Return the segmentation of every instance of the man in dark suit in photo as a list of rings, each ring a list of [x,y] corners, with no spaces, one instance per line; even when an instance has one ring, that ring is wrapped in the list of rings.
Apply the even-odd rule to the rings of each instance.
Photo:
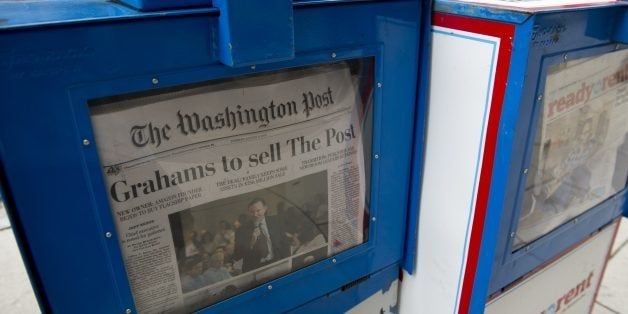
[[[288,257],[290,253],[289,240],[283,229],[283,224],[278,216],[266,216],[268,209],[264,198],[255,198],[248,204],[248,220],[236,231],[235,238],[235,245],[234,260],[243,259],[242,270],[243,273],[250,271],[284,258]]]

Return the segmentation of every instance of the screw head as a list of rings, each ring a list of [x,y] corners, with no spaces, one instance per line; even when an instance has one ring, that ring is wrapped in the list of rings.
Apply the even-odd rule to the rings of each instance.
[[[529,170],[528,168],[525,168],[523,171],[524,174],[527,174]]]
[[[268,285],[267,288],[268,290],[272,290],[273,286],[272,288],[272,285]]]
[[[112,233],[110,232],[106,232],[105,235],[106,238],[111,238],[112,237]]]
[[[567,61],[567,54],[564,54],[563,57],[563,61]]]
[[[332,52],[331,55],[332,58],[336,58],[337,54],[334,52]]]
[[[332,260],[332,263],[337,263],[337,261],[334,257]]]
[[[543,99],[543,95],[539,95],[537,98],[538,101],[541,101]]]
[[[252,65],[250,68],[252,69],[250,70],[255,70],[256,69],[256,65]]]
[[[156,78],[152,78],[151,82],[152,82],[153,85],[157,85],[159,82],[160,81]]]
[[[87,139],[83,139],[82,143],[85,147],[86,146],[90,145],[91,142]]]
[[[374,223],[376,221],[376,217],[372,217],[371,221],[372,220]]]
[[[125,313],[127,314],[131,314],[132,312],[132,310],[128,308],[125,310]]]
[[[382,83],[378,82],[377,85],[378,88],[381,88],[382,87]]]
[[[374,157],[375,159],[379,159],[379,155],[377,154],[375,154]]]
[[[510,238],[514,238],[515,236],[515,232],[511,232],[510,234]]]

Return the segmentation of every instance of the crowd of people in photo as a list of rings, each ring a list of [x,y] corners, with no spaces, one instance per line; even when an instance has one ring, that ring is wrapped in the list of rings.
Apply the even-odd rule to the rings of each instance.
[[[181,282],[183,291],[190,291],[225,280],[238,275],[242,268],[233,265],[233,258],[235,243],[235,233],[234,226],[225,220],[219,222],[219,230],[214,234],[205,229],[188,231],[185,235],[184,240],[185,244],[184,251],[185,258],[181,261],[179,267],[183,270],[181,278]]]
[[[193,291],[229,279],[288,257],[305,253],[325,245],[327,241],[328,208],[326,195],[317,194],[299,207],[293,206],[288,207],[282,202],[276,203],[276,209],[271,216],[264,198],[254,198],[250,200],[246,213],[242,213],[232,222],[225,220],[220,221],[217,229],[212,233],[209,229],[183,230],[184,246],[180,252],[179,265],[183,293]]]

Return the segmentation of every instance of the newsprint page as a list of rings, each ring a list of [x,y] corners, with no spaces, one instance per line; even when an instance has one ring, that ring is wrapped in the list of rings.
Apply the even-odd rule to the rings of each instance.
[[[578,59],[552,66],[546,79],[544,103],[537,133],[521,216],[515,244],[521,246],[538,238],[603,201],[626,186],[626,156],[628,152],[628,49],[588,58]]]
[[[90,106],[96,141],[123,256],[137,309],[141,313],[170,313],[196,310],[239,293],[358,244],[364,242],[365,180],[363,144],[362,108],[357,91],[359,87],[346,62],[223,81],[159,94],[112,101]]]

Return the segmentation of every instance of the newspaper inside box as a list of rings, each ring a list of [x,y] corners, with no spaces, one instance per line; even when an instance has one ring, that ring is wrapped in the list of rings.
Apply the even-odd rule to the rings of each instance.
[[[367,238],[370,149],[372,126],[373,59],[361,59],[212,81],[143,93],[90,100],[90,112],[112,212],[132,292],[138,311],[144,313],[193,311],[237,294],[364,242]]]
[[[577,59],[550,66],[547,73],[543,101],[534,144],[516,236],[513,246],[515,250],[539,238],[605,200],[624,188],[627,180],[621,155],[628,154],[628,81],[628,49],[592,57]]]

